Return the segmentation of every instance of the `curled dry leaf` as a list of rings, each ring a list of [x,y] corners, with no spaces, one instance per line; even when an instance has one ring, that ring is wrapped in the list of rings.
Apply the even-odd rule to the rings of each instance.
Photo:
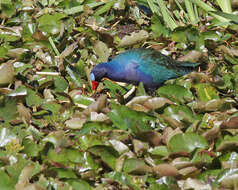
[[[134,151],[137,155],[141,155],[142,154],[144,150],[148,149],[149,147],[147,143],[144,143],[136,139],[133,139],[132,142],[134,150]]]
[[[15,187],[17,188],[15,189],[22,189],[22,190],[27,186],[29,185],[30,176],[34,168],[34,166],[32,165],[28,165],[24,167],[19,176],[18,181],[18,182]]]
[[[224,53],[229,55],[233,57],[236,56],[238,56],[238,49],[232,48],[228,48],[227,46],[223,45],[222,45],[218,47],[218,49],[224,52]]]
[[[185,55],[179,58],[178,57],[178,61],[189,61],[196,62],[202,57],[202,53],[199,51],[198,51],[193,50],[189,52]]]
[[[120,154],[123,154],[124,152],[128,152],[129,150],[128,146],[127,146],[123,143],[120,141],[113,139],[109,140],[109,141],[112,145],[115,150]]]
[[[166,121],[166,123],[170,124],[168,125],[175,129],[176,128],[180,128],[180,129],[184,128],[183,124],[179,121],[171,117],[163,115],[160,116]]]
[[[226,129],[238,129],[238,116],[233,116],[235,117],[232,117],[222,122],[221,127],[221,128]]]
[[[172,162],[172,165],[178,169],[180,169],[192,166],[195,165],[188,159],[183,158],[185,157],[177,157],[179,158],[175,158]]]
[[[214,127],[208,130],[201,135],[208,141],[211,141],[217,138],[218,138],[218,137],[220,133],[220,127],[214,126]]]
[[[179,173],[176,167],[175,167],[170,164],[160,164],[158,165],[154,167],[153,166],[153,171],[157,174],[161,176],[178,176],[179,174]]]
[[[106,44],[101,41],[97,41],[94,45],[94,47],[93,47],[96,54],[102,62],[104,62],[108,61],[108,57],[110,56],[110,53],[108,48]]]
[[[148,32],[144,30],[140,30],[138,33],[136,32],[131,33],[131,35],[127,35],[123,37],[118,46],[119,47],[123,47],[135,44],[142,41],[146,40],[149,36]]]
[[[179,170],[179,174],[183,175],[184,176],[191,175],[193,173],[197,172],[198,170],[196,167],[192,166],[191,167],[187,167]]]
[[[7,85],[10,83],[12,83],[14,79],[15,73],[14,68],[12,63],[12,59],[11,61],[9,61],[0,65],[0,86]]]
[[[137,137],[141,140],[149,143],[154,146],[157,146],[161,144],[161,137],[160,133],[159,133],[155,131],[145,131],[147,132],[142,132],[138,134],[137,133]]]
[[[9,57],[18,59],[16,58],[19,58],[23,54],[29,51],[29,49],[21,48],[14,48],[16,49],[12,49],[8,50],[7,54],[5,54]]]
[[[70,55],[78,46],[77,43],[79,42],[74,42],[74,43],[65,48],[65,50],[61,53],[59,57],[62,58],[64,58]]]
[[[166,104],[174,104],[173,102],[168,99],[163,97],[159,97],[143,96],[137,96],[139,97],[135,97],[125,105],[128,106],[128,107],[137,111],[141,111],[148,112],[148,111],[157,109],[162,107]]]
[[[196,179],[189,178],[185,180],[179,180],[178,183],[179,187],[184,190],[194,189],[195,190],[212,190],[212,188],[210,184],[206,184],[202,182],[201,181]]]
[[[235,104],[235,100],[230,98],[224,98],[222,99],[214,99],[210,100],[207,102],[193,102],[190,104],[193,109],[200,112],[209,111],[222,111],[223,109],[232,108],[232,104],[233,105]]]
[[[233,169],[228,170],[223,174],[218,181],[221,185],[223,187],[227,189],[237,189],[238,181],[238,170],[237,168],[233,168]]]
[[[97,113],[101,111],[102,110],[106,107],[107,100],[107,96],[104,94],[100,96],[96,102],[94,102],[87,107],[83,112],[84,114],[89,115],[92,113],[90,112],[97,112]]]
[[[108,116],[102,113],[92,112],[91,112],[90,116],[90,120],[93,121],[98,122],[102,122],[107,120],[110,118]]]
[[[80,117],[72,118],[66,121],[65,124],[67,128],[74,129],[78,129],[82,128],[83,124],[87,121],[87,118],[86,117],[82,115],[82,117]]]
[[[130,108],[131,108],[133,104],[142,104],[146,101],[152,97],[150,96],[137,96],[139,97],[135,97],[125,105],[128,106]]]
[[[22,120],[25,120],[29,125],[31,118],[31,110],[27,108],[21,103],[20,102],[17,106],[17,108],[19,115]]]
[[[174,103],[168,99],[163,97],[153,97],[155,98],[151,98],[146,101],[145,101],[143,105],[151,110],[154,110],[162,107],[166,104],[176,104]]]

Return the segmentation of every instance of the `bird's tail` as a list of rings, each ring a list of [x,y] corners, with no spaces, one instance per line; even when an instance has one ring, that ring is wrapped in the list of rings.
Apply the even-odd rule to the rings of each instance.
[[[183,61],[185,62],[178,62],[177,65],[179,69],[182,73],[180,74],[186,74],[196,70],[196,69],[200,64],[201,63],[193,62]]]

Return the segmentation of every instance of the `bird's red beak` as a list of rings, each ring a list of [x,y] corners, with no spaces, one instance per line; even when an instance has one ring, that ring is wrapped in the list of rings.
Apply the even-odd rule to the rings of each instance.
[[[92,81],[92,90],[96,90],[99,84],[98,82],[94,81]]]

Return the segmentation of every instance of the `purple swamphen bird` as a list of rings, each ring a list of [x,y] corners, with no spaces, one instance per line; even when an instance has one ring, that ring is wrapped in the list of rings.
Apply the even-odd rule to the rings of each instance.
[[[97,88],[98,84],[103,78],[107,78],[113,81],[130,83],[131,84],[137,85],[142,82],[146,90],[151,91],[156,90],[160,86],[166,81],[170,79],[177,78],[193,71],[201,63],[183,62],[177,61],[152,49],[137,48],[139,49],[132,49],[124,52],[114,57],[111,61],[99,64],[95,66],[92,70],[90,74],[90,78],[92,82],[92,89],[94,90]]]

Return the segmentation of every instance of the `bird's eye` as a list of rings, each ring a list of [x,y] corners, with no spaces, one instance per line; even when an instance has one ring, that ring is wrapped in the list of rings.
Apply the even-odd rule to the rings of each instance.
[[[95,81],[95,77],[93,73],[90,73],[90,80]]]

